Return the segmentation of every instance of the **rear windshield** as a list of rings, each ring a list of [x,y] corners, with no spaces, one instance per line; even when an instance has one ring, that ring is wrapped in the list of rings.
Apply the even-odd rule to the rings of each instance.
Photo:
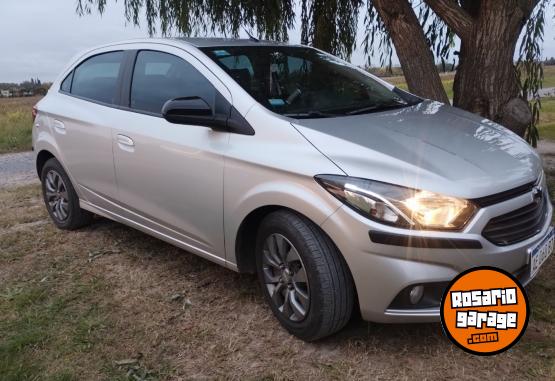
[[[330,55],[308,47],[266,46],[240,46],[236,47],[219,47],[201,48],[205,53],[222,68],[257,101],[272,111],[287,116],[297,118],[314,118],[361,114],[381,111],[386,109],[407,107],[422,100],[397,89],[391,90],[359,70]]]

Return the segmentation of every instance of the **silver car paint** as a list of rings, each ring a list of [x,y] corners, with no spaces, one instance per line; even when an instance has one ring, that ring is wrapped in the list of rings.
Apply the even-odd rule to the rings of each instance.
[[[494,265],[513,272],[527,265],[526,250],[537,241],[548,228],[548,221],[541,234],[515,245],[504,247],[493,246],[479,234],[489,219],[530,203],[531,193],[480,210],[463,232],[410,232],[414,235],[478,239],[484,249],[456,250],[401,248],[371,243],[367,234],[370,229],[407,233],[399,229],[383,226],[362,217],[343,205],[315,182],[313,176],[319,174],[336,174],[363,177],[469,198],[484,196],[516,187],[538,177],[541,172],[541,161],[536,153],[510,132],[492,123],[437,102],[427,102],[413,108],[364,116],[298,121],[276,115],[260,105],[219,67],[194,46],[178,40],[143,40],[103,46],[76,57],[55,82],[48,94],[38,105],[39,114],[33,133],[34,148],[37,155],[43,150],[49,151],[62,163],[76,187],[83,208],[131,226],[237,271],[236,237],[241,224],[248,215],[259,208],[274,205],[293,209],[320,225],[340,249],[353,275],[363,318],[368,320],[386,322],[438,321],[438,310],[391,311],[387,309],[394,296],[407,285],[420,282],[447,281],[463,270],[478,265]],[[154,49],[178,55],[196,67],[235,107],[255,129],[255,136],[216,132],[204,127],[172,125],[160,118],[99,105],[57,92],[61,81],[74,66],[91,55],[121,49]]]
[[[297,128],[316,146],[350,176],[370,179],[471,199],[498,193],[536,180],[541,169],[541,160],[524,140],[495,123],[438,102],[426,101],[415,106],[393,111],[367,115],[344,117],[340,122],[335,118],[303,120],[296,123]]]

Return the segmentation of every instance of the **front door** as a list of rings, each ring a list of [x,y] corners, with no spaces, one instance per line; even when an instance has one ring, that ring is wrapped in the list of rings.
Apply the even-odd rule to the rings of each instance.
[[[224,153],[229,137],[228,133],[214,131],[208,127],[172,124],[161,117],[162,107],[166,101],[179,97],[200,96],[213,107],[218,91],[205,75],[184,59],[168,52],[142,50],[137,53],[129,96],[129,111],[114,125],[113,134],[114,159],[118,189],[118,201],[129,218],[142,225],[174,240],[183,247],[203,256],[216,260],[225,259],[223,232],[223,191]]]

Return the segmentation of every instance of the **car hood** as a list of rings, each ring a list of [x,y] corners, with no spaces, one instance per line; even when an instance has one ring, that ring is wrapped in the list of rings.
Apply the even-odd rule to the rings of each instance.
[[[365,178],[467,198],[475,198],[502,192],[536,180],[541,171],[541,160],[537,153],[520,137],[496,123],[442,103],[431,101],[425,101],[415,106],[372,114],[345,117],[297,120],[293,125],[312,144],[349,176]]]

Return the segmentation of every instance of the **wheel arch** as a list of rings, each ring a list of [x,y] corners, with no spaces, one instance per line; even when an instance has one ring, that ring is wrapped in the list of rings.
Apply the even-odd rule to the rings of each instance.
[[[44,150],[39,151],[36,157],[36,166],[37,174],[39,178],[41,177],[41,173],[44,166],[47,161],[52,158],[56,158],[54,154],[48,150],[46,149],[42,149]]]
[[[320,225],[314,222],[311,218],[300,212],[291,208],[281,205],[265,205],[257,208],[249,213],[242,221],[237,232],[235,243],[235,251],[238,271],[241,273],[256,273],[255,255],[255,251],[257,235],[260,224],[265,217],[274,212],[280,210],[285,210],[298,215],[315,225],[322,233],[328,237],[342,257],[345,260],[344,256],[328,233],[324,231]]]
[[[278,210],[289,210],[291,209],[278,205],[265,205],[267,206],[262,206],[250,212],[242,221],[237,232],[235,243],[235,250],[238,272],[256,274],[255,254],[256,238],[260,224],[266,216]]]
[[[286,210],[296,214],[306,219],[316,226],[324,235],[328,237],[341,257],[352,280],[352,284],[354,295],[354,306],[353,311],[360,315],[360,311],[357,287],[353,277],[352,272],[344,255],[328,233],[311,219],[302,213],[282,205],[265,205],[257,208],[249,213],[243,220],[238,229],[235,244],[235,249],[237,269],[240,273],[256,274],[256,242],[258,230],[260,224],[264,218],[275,211]]]

